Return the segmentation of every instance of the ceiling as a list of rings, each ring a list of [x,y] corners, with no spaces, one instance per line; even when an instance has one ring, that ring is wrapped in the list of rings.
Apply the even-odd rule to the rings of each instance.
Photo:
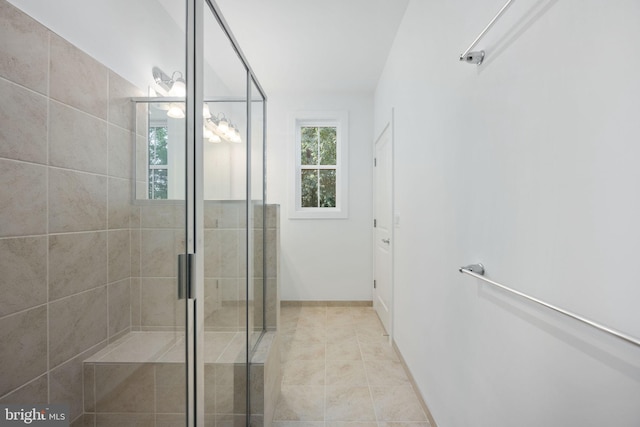
[[[375,88],[409,0],[215,0],[262,86],[269,95],[275,92],[372,92]],[[101,62],[142,88],[151,83],[151,67],[157,65],[166,70],[181,70],[184,46],[185,0],[90,0],[9,0],[14,4]],[[228,59],[233,53],[206,48],[205,60],[229,87],[239,75],[237,62]],[[224,37],[212,23],[214,18],[210,14],[205,21],[206,44],[213,45]]]
[[[268,94],[275,92],[372,92],[375,88],[409,0],[216,0],[227,22],[262,86]]]

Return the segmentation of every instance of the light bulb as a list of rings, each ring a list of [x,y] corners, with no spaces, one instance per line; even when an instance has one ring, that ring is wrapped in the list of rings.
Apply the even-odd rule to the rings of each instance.
[[[236,130],[235,126],[232,124],[230,124],[228,129],[225,133],[226,138],[230,141],[232,141],[235,134]]]
[[[229,128],[229,123],[226,118],[224,118],[224,117],[220,119],[217,124],[218,128],[221,133],[225,134],[228,132]]]
[[[172,97],[185,97],[186,95],[186,87],[185,80],[181,77],[177,77],[174,81],[173,85],[172,85],[168,95]]]
[[[236,143],[241,143],[241,137],[239,131],[238,132],[237,128],[231,137],[231,142]]]
[[[175,103],[171,103],[168,111],[167,114],[168,117],[179,119],[185,118],[185,114],[179,104]]]
[[[203,118],[206,119],[210,119],[211,117],[210,109],[209,108],[208,104],[204,103],[203,106]]]

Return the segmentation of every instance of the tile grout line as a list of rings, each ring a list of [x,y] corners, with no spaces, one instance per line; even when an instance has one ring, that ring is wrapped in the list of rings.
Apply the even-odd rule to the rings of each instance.
[[[9,390],[9,391],[2,395],[0,395],[0,401],[6,398],[12,394],[24,388],[33,383],[39,379],[43,377],[48,377],[48,372],[43,372],[43,373],[30,380],[23,384],[15,388]]]
[[[362,349],[361,343],[357,331],[356,327],[356,341],[357,341],[360,353],[360,357],[361,357],[365,374],[367,381],[367,387],[369,392],[369,396],[371,400],[373,410],[376,423],[379,423],[378,416],[372,390],[371,383],[367,369],[366,363],[365,362],[365,358]]]
[[[49,152],[48,154],[49,149],[47,147],[47,158],[46,163],[38,163],[38,162],[12,158],[6,157],[1,157],[0,160],[15,163],[25,164],[29,165],[45,167],[55,170],[58,170],[68,172],[73,172],[81,174],[97,176],[103,178],[111,178],[120,180],[125,181],[129,181],[130,179],[126,177],[118,176],[110,176],[106,173],[103,173],[79,169],[75,169],[71,167],[68,167],[48,164],[49,162]],[[49,109],[49,103],[47,103],[47,116]],[[47,141],[49,131],[47,129]]]
[[[11,77],[0,75],[0,82],[5,82],[11,85],[17,86],[17,87],[25,90],[33,94],[38,95],[47,99],[47,101],[49,97],[48,93],[49,91],[48,72],[47,70],[47,85],[46,90],[45,88],[46,93],[42,93],[27,86],[11,79]],[[47,60],[47,68],[49,64]],[[48,41],[48,34],[47,39]],[[49,55],[49,53],[46,54]]]

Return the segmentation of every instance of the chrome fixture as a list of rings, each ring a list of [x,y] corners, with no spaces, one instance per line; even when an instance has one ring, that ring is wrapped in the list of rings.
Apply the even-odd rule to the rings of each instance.
[[[205,117],[204,126],[205,138],[214,143],[218,143],[224,140],[233,143],[238,143],[242,142],[239,130],[227,119],[223,113],[220,113],[213,117],[209,112],[209,118]]]
[[[176,97],[186,97],[186,83],[181,72],[176,70],[170,77],[160,69],[154,66],[152,72],[155,83],[164,90],[167,96]]]
[[[468,63],[479,65],[483,62],[485,56],[485,52],[483,49],[482,51],[478,51],[472,52],[467,53],[465,57],[461,57],[460,59],[461,61],[465,61]]]
[[[485,272],[485,270],[483,264],[479,263],[477,264],[473,264],[462,267],[461,266],[459,270],[462,274],[464,271],[462,270],[468,270],[479,275],[484,276]]]
[[[598,323],[564,309],[558,307],[526,294],[515,290],[485,277],[484,276],[484,266],[481,264],[474,264],[458,268],[459,272],[469,275],[511,293],[548,308],[552,310],[574,319],[621,339],[636,346],[640,346],[640,340],[619,331],[602,325]]]
[[[478,51],[470,52],[484,36],[500,17],[508,8],[514,0],[508,0],[507,2],[494,17],[489,23],[482,31],[465,51],[460,55],[459,60],[469,63],[478,65],[482,64],[485,55],[485,51]]]

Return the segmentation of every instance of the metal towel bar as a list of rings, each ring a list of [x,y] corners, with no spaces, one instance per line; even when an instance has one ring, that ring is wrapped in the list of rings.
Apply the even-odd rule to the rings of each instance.
[[[494,17],[489,23],[482,31],[465,51],[465,52],[461,54],[459,60],[474,64],[480,65],[484,59],[485,53],[484,51],[470,52],[494,24],[498,19],[508,8],[514,0],[508,0],[507,2]]]
[[[574,319],[589,325],[599,330],[610,334],[630,343],[640,347],[640,341],[638,339],[616,330],[605,326],[576,314],[553,305],[536,298],[515,290],[485,277],[484,276],[484,266],[481,264],[474,264],[458,268],[460,272],[469,275],[492,285],[541,305]]]

